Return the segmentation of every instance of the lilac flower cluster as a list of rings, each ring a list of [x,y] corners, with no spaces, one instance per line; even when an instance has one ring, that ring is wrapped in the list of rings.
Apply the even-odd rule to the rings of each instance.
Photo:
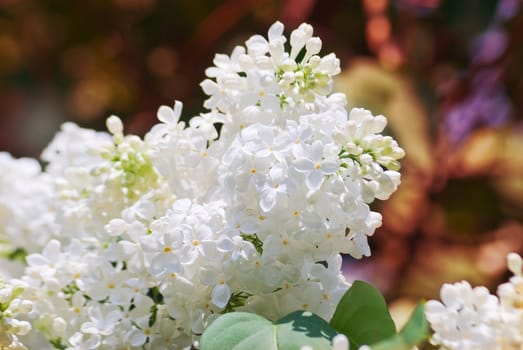
[[[290,34],[290,51],[286,51],[287,38],[283,34],[283,25],[277,21],[269,30],[267,38],[256,34],[228,55],[217,55],[201,86],[209,97],[204,105],[208,111],[192,118],[188,124],[179,121],[182,110],[181,102],[158,108],[159,123],[143,138],[123,134],[123,124],[115,115],[106,120],[109,133],[86,130],[68,122],[43,153],[46,169],[41,171],[34,161],[16,160],[2,154],[2,177],[11,167],[19,176],[17,188],[0,187],[0,218],[3,224],[0,233],[15,248],[27,248],[26,267],[20,279],[34,305],[32,316],[37,330],[55,347],[69,349],[177,349],[190,346],[217,315],[234,310],[252,311],[274,320],[294,310],[310,310],[328,320],[348,285],[341,272],[341,252],[358,257],[371,255],[367,240],[381,223],[381,215],[368,207],[376,199],[387,199],[400,184],[399,161],[404,152],[391,137],[382,135],[387,120],[364,109],[345,110],[345,95],[332,92],[332,77],[340,72],[339,61],[333,53],[320,58],[321,41],[305,23]],[[25,232],[32,245],[17,240],[19,231]],[[43,240],[31,238],[46,234]]]

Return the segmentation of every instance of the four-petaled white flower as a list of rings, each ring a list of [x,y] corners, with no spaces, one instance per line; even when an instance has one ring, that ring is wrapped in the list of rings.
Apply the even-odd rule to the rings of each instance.
[[[305,173],[306,177],[306,185],[311,190],[316,190],[320,187],[325,176],[335,173],[339,168],[338,159],[331,157],[325,157],[325,150],[326,146],[320,140],[316,140],[311,146],[304,146],[297,152],[298,154],[297,158],[294,164],[295,169],[300,172]]]

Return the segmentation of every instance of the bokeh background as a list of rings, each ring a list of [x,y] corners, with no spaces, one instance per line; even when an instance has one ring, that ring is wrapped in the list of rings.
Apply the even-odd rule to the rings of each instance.
[[[474,285],[485,285],[493,290],[497,284],[506,279],[505,256],[508,251],[523,252],[523,0],[208,0],[100,0],[78,1],[46,0],[0,0],[0,150],[19,156],[37,157],[63,121],[73,121],[84,127],[103,129],[105,118],[113,113],[124,119],[127,132],[142,135],[155,123],[157,107],[163,104],[172,105],[175,99],[184,101],[184,116],[198,115],[205,97],[198,86],[215,53],[227,53],[254,33],[265,33],[274,20],[282,20],[290,30],[305,21],[315,26],[315,34],[323,38],[323,53],[334,51],[341,60],[343,71],[336,81],[337,88],[346,92],[351,106],[362,106],[389,117],[388,132],[396,137],[408,153],[403,162],[403,184],[390,201],[375,204],[384,215],[384,224],[372,239],[373,257],[359,261],[347,259],[345,266],[348,277],[366,280],[378,285],[395,308],[399,308],[421,298],[436,298],[442,283],[467,279]]]

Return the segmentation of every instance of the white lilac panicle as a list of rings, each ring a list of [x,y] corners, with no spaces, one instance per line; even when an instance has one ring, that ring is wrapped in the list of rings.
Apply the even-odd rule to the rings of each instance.
[[[494,349],[497,342],[497,330],[499,321],[498,300],[495,296],[490,294],[485,287],[477,287],[473,288],[466,282],[460,282],[453,285],[449,284],[442,285],[441,293],[442,303],[435,301],[429,301],[426,305],[426,315],[435,333],[432,338],[433,343],[440,345],[444,348],[455,349]]]
[[[28,334],[31,329],[31,324],[27,321],[19,318],[31,312],[33,306],[32,302],[22,297],[23,287],[19,285],[8,283],[0,279],[0,349],[19,350],[28,349],[20,340],[19,337]]]
[[[348,116],[345,107],[345,95],[331,94],[332,76],[339,74],[339,62],[333,54],[321,58],[317,55],[322,41],[312,35],[312,27],[304,24],[291,33],[291,53],[284,51],[283,25],[277,21],[269,30],[268,40],[258,35],[246,41],[246,48],[237,47],[231,56],[216,55],[215,66],[207,71],[209,78],[202,83],[205,92],[210,96],[205,106],[211,109],[210,115],[222,124],[219,142],[214,142],[204,153],[219,158],[214,162],[219,186],[217,196],[230,200],[231,216],[236,217],[243,233],[255,234],[264,242],[268,234],[276,227],[292,235],[309,235],[313,229],[317,237],[311,237],[318,253],[324,250],[323,244],[332,245],[331,237],[342,253],[349,253],[357,257],[370,254],[367,239],[381,223],[381,215],[369,210],[368,204],[376,198],[387,199],[399,183],[398,160],[405,153],[392,138],[380,135],[387,123],[383,116],[374,117],[368,110],[354,109]],[[272,101],[278,99],[280,104],[268,103],[268,99]],[[212,186],[215,197],[217,186]],[[350,231],[346,238],[347,227]]]
[[[513,274],[509,281],[498,286],[497,294],[500,300],[500,307],[501,321],[504,326],[500,329],[500,344],[502,349],[509,348],[521,348],[523,345],[523,278],[522,259],[517,253],[510,253],[507,257],[507,262],[508,268]]]
[[[54,213],[56,204],[52,198],[53,194],[51,176],[43,172],[37,160],[27,158],[15,159],[8,153],[0,152],[0,244],[6,244],[5,253],[13,258],[19,253],[21,257],[26,253],[33,253],[41,251],[42,247],[51,239],[57,230]]]
[[[269,29],[268,38],[255,35],[230,55],[217,55],[202,86],[209,98],[205,103],[206,112],[192,118],[189,123],[181,122],[182,104],[176,100],[173,107],[159,107],[158,122],[144,138],[124,134],[123,122],[114,115],[107,119],[107,132],[94,132],[67,122],[43,153],[44,172],[33,162],[25,165],[4,155],[6,166],[16,166],[29,186],[42,186],[30,200],[39,205],[32,209],[23,188],[10,194],[0,186],[0,201],[7,209],[27,208],[27,215],[4,216],[0,205],[0,219],[10,230],[5,239],[16,244],[16,230],[28,229],[32,239],[45,223],[45,242],[36,241],[26,258],[27,266],[22,281],[34,300],[35,327],[55,348],[78,349],[178,349],[190,346],[218,315],[235,310],[251,311],[275,320],[295,310],[309,310],[329,320],[348,285],[341,272],[341,252],[358,257],[371,255],[367,240],[381,223],[381,215],[368,207],[375,199],[387,199],[400,183],[399,162],[404,152],[391,137],[382,135],[387,120],[364,109],[345,110],[345,95],[332,92],[332,77],[341,71],[336,55],[319,56],[322,41],[313,35],[312,27],[304,23],[290,34],[290,52],[279,21]]]
[[[80,128],[73,124],[67,122],[42,154],[42,159],[47,162],[46,172],[51,176],[56,214],[57,231],[54,238],[67,243],[73,237],[80,238],[103,235],[104,227],[111,219],[120,217],[124,209],[130,206],[145,195],[155,197],[155,192],[161,192],[163,184],[147,155],[149,151],[148,146],[137,136],[123,136],[123,126],[116,127],[121,121],[115,116],[108,119],[108,127],[112,134]],[[158,203],[162,200],[158,198]]]
[[[485,287],[478,287],[472,288],[469,283],[465,281],[453,284],[444,284],[441,290],[441,302],[433,300],[427,302],[425,314],[434,332],[431,338],[431,343],[444,349],[453,350],[478,349],[493,350],[520,349],[523,344],[521,332],[523,325],[523,294],[522,263],[521,256],[511,252],[507,257],[509,269],[515,274],[508,282],[499,286],[497,296],[491,295]]]

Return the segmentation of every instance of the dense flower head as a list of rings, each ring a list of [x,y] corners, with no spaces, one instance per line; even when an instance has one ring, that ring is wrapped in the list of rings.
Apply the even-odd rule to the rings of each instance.
[[[205,102],[204,106],[209,109],[216,109],[223,114],[241,112],[252,106],[258,106],[271,111],[278,116],[286,115],[286,119],[296,117],[301,114],[317,110],[320,104],[325,103],[324,98],[332,91],[332,77],[340,72],[339,60],[332,53],[323,57],[318,56],[322,43],[318,37],[313,37],[313,27],[304,23],[290,34],[290,52],[284,51],[287,38],[283,35],[284,25],[277,21],[268,31],[268,40],[260,35],[255,35],[246,41],[245,47],[236,47],[230,57],[222,54],[216,55],[214,61],[215,66],[206,70],[208,78],[201,83],[204,92],[210,96]],[[244,125],[252,120],[239,121]]]
[[[507,282],[502,284],[498,287],[497,296],[490,294],[487,288],[483,287],[472,288],[468,282],[464,281],[453,284],[444,284],[441,290],[441,301],[431,300],[426,303],[426,316],[434,333],[431,339],[432,343],[444,349],[454,350],[477,349],[493,350],[520,349],[523,344],[523,338],[521,334],[523,327],[523,297],[522,260],[520,256],[511,252],[507,257],[509,270],[515,275]]]
[[[9,247],[5,247],[7,254],[13,257],[18,254],[39,252],[48,240],[52,238],[57,228],[55,223],[53,193],[51,183],[51,177],[47,174],[43,173],[40,165],[36,160],[27,158],[14,159],[9,153],[0,152],[0,201],[0,242],[8,242]],[[0,275],[8,272],[0,271]]]
[[[349,285],[341,274],[342,252],[358,257],[371,255],[367,240],[381,224],[381,216],[368,206],[376,199],[387,199],[399,185],[399,162],[404,152],[390,136],[382,136],[387,120],[364,109],[345,110],[345,95],[332,92],[332,77],[340,72],[339,61],[334,54],[319,56],[321,44],[310,25],[302,24],[290,34],[289,51],[281,22],[270,27],[267,38],[256,34],[228,55],[218,54],[201,87],[209,97],[204,104],[207,111],[190,119],[189,123],[181,122],[182,102],[176,101],[173,107],[163,106],[158,109],[159,122],[142,138],[124,134],[124,126],[117,116],[107,118],[107,132],[94,132],[67,122],[44,152],[45,170],[9,158],[6,163],[19,169],[29,181],[42,178],[43,190],[36,192],[36,203],[43,203],[31,218],[21,215],[5,222],[14,230],[44,218],[49,222],[45,242],[38,242],[26,258],[27,267],[20,278],[34,301],[35,327],[57,348],[76,349],[155,348],[176,349],[191,345],[214,318],[223,313],[236,310],[254,311],[273,320],[295,310],[310,310],[329,320],[337,303]],[[15,191],[13,204],[27,199],[22,191]]]

